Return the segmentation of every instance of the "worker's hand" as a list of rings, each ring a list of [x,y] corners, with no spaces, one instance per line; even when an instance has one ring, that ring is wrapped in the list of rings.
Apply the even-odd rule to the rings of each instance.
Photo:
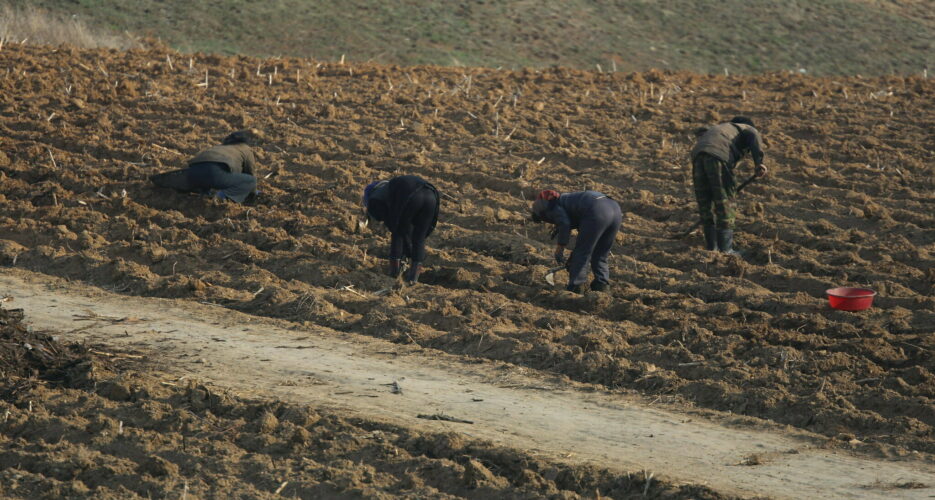
[[[559,245],[555,248],[554,258],[557,264],[561,265],[565,265],[565,255],[564,257],[565,250],[563,246]]]
[[[756,167],[755,168],[754,173],[756,177],[763,177],[767,175],[768,171],[768,170],[764,165],[760,165]]]
[[[554,239],[553,240],[557,237],[558,231],[559,231],[558,226],[553,226],[552,230],[550,232],[550,239]]]

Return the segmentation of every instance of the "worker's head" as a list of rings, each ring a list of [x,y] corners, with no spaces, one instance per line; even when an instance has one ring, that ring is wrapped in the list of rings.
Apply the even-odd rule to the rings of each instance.
[[[235,144],[253,144],[258,138],[260,134],[256,129],[244,129],[231,133],[222,140],[222,144],[228,145]]]
[[[554,190],[544,190],[537,194],[536,200],[543,200],[550,201],[558,199],[560,195],[560,193]]]
[[[731,123],[738,124],[743,124],[748,125],[752,127],[754,127],[754,125],[753,121],[749,117],[743,116],[736,116],[731,119]]]
[[[381,181],[374,181],[367,185],[364,189],[362,197],[362,202],[365,207],[368,205],[370,197],[373,191]]]
[[[542,190],[537,196],[532,206],[531,215],[533,222],[539,223],[544,219],[544,215],[555,201],[559,199],[560,193],[554,190]]]

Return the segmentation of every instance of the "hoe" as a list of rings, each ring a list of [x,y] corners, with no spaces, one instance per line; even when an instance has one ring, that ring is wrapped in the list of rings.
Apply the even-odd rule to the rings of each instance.
[[[545,276],[545,280],[548,284],[553,286],[555,285],[554,276],[556,272],[564,269],[567,267],[564,265],[558,266],[550,269]]]

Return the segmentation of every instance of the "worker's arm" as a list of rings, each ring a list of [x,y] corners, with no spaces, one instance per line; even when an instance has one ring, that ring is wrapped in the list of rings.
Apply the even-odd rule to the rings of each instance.
[[[256,176],[256,162],[254,154],[251,150],[247,150],[243,156],[243,173],[251,175]]]
[[[557,263],[564,264],[564,251],[570,240],[571,222],[567,212],[560,206],[556,206],[549,211],[549,219],[555,224],[557,231],[557,243],[555,249],[554,256]]]
[[[549,211],[549,220],[554,223],[557,229],[557,243],[561,246],[565,246],[570,242],[571,220],[564,208],[560,206],[556,206]]]
[[[763,151],[763,145],[761,136],[757,130],[753,128],[747,128],[742,132],[743,138],[754,162],[755,168],[755,174],[759,177],[765,176],[767,173],[767,169],[763,163],[765,155]]]

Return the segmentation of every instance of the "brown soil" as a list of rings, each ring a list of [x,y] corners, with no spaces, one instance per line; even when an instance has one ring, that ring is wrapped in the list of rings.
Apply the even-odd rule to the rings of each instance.
[[[935,369],[931,354],[935,345],[935,156],[933,145],[935,81],[912,77],[824,79],[782,74],[731,78],[680,73],[602,74],[561,69],[517,72],[447,68],[320,64],[302,60],[192,57],[156,49],[125,53],[11,46],[0,52],[6,73],[0,83],[0,261],[126,293],[207,301],[246,312],[303,321],[471,356],[508,361],[603,386],[679,398],[690,404],[765,418],[843,439],[890,444],[935,453]],[[746,262],[700,252],[697,241],[669,238],[693,221],[686,156],[696,127],[740,113],[750,114],[766,134],[771,178],[751,186],[740,202],[739,245],[748,251]],[[525,225],[526,200],[540,188],[602,190],[621,202],[626,217],[612,263],[616,282],[611,294],[570,295],[543,284],[550,253],[544,228]],[[368,180],[401,172],[423,175],[447,194],[438,231],[431,237],[426,284],[381,296],[371,293],[394,285],[379,272],[388,238],[356,227],[360,189]],[[281,174],[263,182],[260,204],[248,207],[156,190],[145,179],[153,173],[180,167],[186,157],[244,125],[262,128],[267,136],[261,163]],[[871,311],[851,314],[828,309],[822,292],[842,285],[868,285],[880,292]]]
[[[333,413],[275,401],[248,400],[192,382],[175,384],[163,381],[136,361],[102,361],[83,346],[61,344],[48,335],[28,332],[16,312],[0,309],[0,368],[3,372],[0,403],[0,494],[5,498],[208,498],[228,496],[259,498],[577,498],[585,497],[642,498],[647,482],[641,473],[621,475],[592,467],[572,467],[536,459],[520,452],[464,438],[456,433],[422,433],[370,421],[344,418]],[[670,485],[650,478],[649,498],[728,499],[703,487]]]
[[[25,319],[33,328],[64,332],[70,338],[93,345],[98,352],[137,353],[164,373],[163,381],[198,380],[237,392],[241,397],[270,399],[329,408],[345,416],[357,416],[423,432],[457,432],[474,439],[528,452],[550,462],[596,466],[620,474],[643,469],[669,483],[705,485],[722,494],[784,498],[886,498],[879,488],[893,486],[893,477],[918,486],[902,492],[905,498],[930,498],[935,491],[935,469],[930,461],[912,459],[894,460],[886,446],[850,441],[843,447],[822,436],[755,418],[665,403],[670,397],[629,395],[502,362],[464,357],[367,336],[257,316],[183,299],[132,297],[30,271],[10,269],[0,275],[0,289],[10,290],[15,304],[27,311]],[[442,414],[472,423],[417,418]]]

